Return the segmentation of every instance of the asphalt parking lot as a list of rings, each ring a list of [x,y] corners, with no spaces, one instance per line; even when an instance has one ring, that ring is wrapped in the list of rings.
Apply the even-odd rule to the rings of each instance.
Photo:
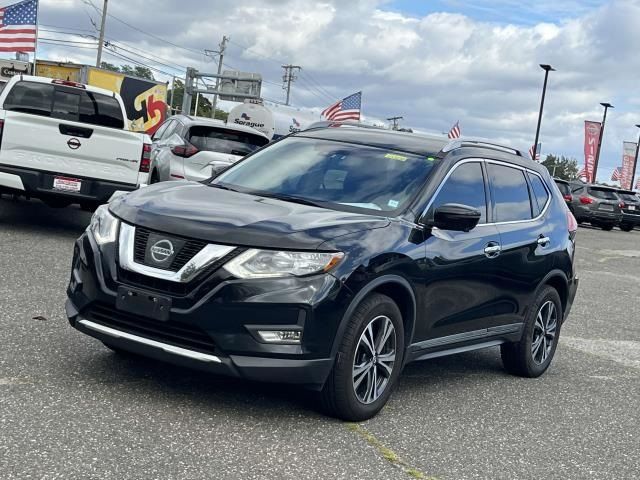
[[[633,479],[640,475],[640,232],[602,231],[586,227],[578,232],[578,268],[582,283],[553,365],[544,377],[533,381],[512,377],[503,372],[497,348],[408,365],[388,406],[374,419],[354,426],[319,415],[307,393],[287,387],[249,383],[208,375],[140,358],[118,356],[94,340],[71,329],[63,312],[73,241],[87,225],[90,215],[75,209],[53,210],[38,202],[12,201],[5,196],[0,202],[0,478],[180,479],[387,479],[420,478],[455,479]]]

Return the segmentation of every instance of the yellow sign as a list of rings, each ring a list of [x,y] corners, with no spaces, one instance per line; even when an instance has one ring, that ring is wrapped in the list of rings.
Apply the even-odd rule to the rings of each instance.
[[[36,75],[40,76],[77,82],[81,82],[81,66],[67,66],[55,64],[49,64],[36,62]]]

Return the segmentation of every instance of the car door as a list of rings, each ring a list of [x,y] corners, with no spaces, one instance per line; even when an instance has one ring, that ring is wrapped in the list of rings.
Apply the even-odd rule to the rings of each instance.
[[[488,160],[487,169],[492,200],[493,215],[500,237],[501,253],[494,264],[498,270],[497,285],[499,294],[496,313],[493,322],[497,325],[517,324],[522,322],[527,309],[539,284],[553,268],[553,259],[552,252],[562,248],[562,239],[554,235],[553,222],[545,221],[551,200],[551,190],[539,174],[515,165]]]
[[[482,160],[463,160],[453,167],[426,209],[426,218],[430,218],[437,207],[449,203],[465,204],[481,211],[480,223],[469,232],[441,230],[433,227],[426,237],[425,288],[421,304],[424,322],[416,328],[416,339],[423,344],[417,348],[428,348],[432,346],[458,342],[483,336],[491,323],[496,295],[495,261],[499,254],[499,236],[496,226],[490,223],[490,212],[487,207],[489,203],[484,170]]]

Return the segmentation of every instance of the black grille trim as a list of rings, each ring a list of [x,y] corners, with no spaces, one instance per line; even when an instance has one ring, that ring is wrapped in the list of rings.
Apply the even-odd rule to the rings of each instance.
[[[185,244],[177,254],[170,265],[163,267],[158,265],[145,263],[145,254],[149,236],[152,232],[162,235],[166,233],[143,228],[135,225],[134,252],[134,261],[137,263],[161,269],[177,272],[206,246],[207,242],[182,237],[171,234],[166,234],[167,236],[179,238],[185,240]]]
[[[176,346],[204,353],[218,353],[213,339],[206,332],[198,327],[189,324],[172,321],[164,322],[121,311],[103,304],[92,304],[83,314],[90,321],[128,333]]]

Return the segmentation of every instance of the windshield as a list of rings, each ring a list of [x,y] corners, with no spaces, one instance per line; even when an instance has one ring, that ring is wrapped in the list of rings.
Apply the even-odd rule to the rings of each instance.
[[[632,202],[640,202],[640,198],[634,194],[632,193],[626,193],[618,192],[619,197],[623,200],[625,201]]]
[[[188,141],[201,151],[208,151],[243,156],[248,154],[260,147],[265,145],[270,141],[262,136],[244,132],[208,126],[195,126],[190,128]]]
[[[617,200],[618,198],[615,192],[611,190],[606,189],[594,188],[589,188],[588,190],[590,195],[597,198],[601,199],[612,200]]]
[[[403,208],[424,182],[432,170],[437,160],[433,158],[372,147],[332,141],[295,137],[285,139],[237,164],[211,182],[249,193],[288,197],[293,197],[344,210],[362,209],[372,211],[390,212]]]

